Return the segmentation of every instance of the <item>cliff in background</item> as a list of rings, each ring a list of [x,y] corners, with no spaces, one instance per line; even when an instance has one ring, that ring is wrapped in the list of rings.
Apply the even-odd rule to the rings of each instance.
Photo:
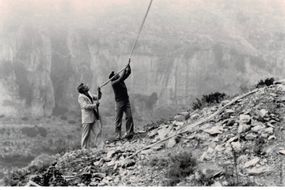
[[[283,1],[257,1],[234,1],[219,0],[219,2],[196,1],[190,2],[183,0],[176,1],[170,0],[161,2],[155,2],[152,8],[134,56],[132,60],[133,73],[127,81],[127,85],[132,98],[135,111],[147,117],[146,112],[154,112],[153,116],[163,116],[167,110],[189,105],[197,96],[215,91],[222,91],[229,94],[234,94],[249,83],[255,82],[259,79],[271,76],[278,77],[284,75],[285,45],[285,31]],[[77,94],[76,87],[81,82],[87,82],[93,89],[106,80],[111,70],[118,70],[126,64],[130,49],[146,7],[146,3],[129,1],[116,2],[108,1],[100,6],[97,2],[87,1],[79,7],[76,1],[60,1],[56,3],[31,1],[28,3],[18,2],[7,3],[4,15],[11,16],[2,18],[3,22],[0,34],[1,43],[0,48],[0,114],[12,116],[41,116],[58,115],[66,113],[78,114]],[[102,110],[103,114],[110,114],[114,106],[112,89],[108,86],[103,89]]]

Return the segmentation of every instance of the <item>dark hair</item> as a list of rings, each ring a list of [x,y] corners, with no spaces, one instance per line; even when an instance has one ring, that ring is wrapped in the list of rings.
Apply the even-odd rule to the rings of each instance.
[[[116,72],[112,71],[109,76],[109,80],[110,79],[116,74],[114,73]]]
[[[78,92],[80,93],[84,93],[84,84],[82,82],[77,88]]]

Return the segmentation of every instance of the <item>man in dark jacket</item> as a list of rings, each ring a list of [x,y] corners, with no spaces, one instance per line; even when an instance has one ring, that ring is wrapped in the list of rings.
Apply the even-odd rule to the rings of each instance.
[[[121,138],[121,129],[123,113],[127,114],[126,115],[126,134],[125,138],[130,139],[133,137],[134,133],[134,125],[133,120],[129,98],[126,85],[125,86],[124,80],[128,78],[128,77],[131,73],[130,61],[129,59],[129,63],[127,67],[126,67],[121,75],[117,74],[115,74],[113,70],[109,77],[109,79],[113,79],[111,81],[113,90],[115,95],[116,107],[116,115],[115,124],[116,140],[122,139]]]

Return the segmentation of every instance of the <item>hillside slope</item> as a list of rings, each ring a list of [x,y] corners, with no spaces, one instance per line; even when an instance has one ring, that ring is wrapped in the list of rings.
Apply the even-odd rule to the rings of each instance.
[[[264,186],[284,185],[285,181],[284,172],[285,146],[284,142],[285,134],[284,128],[285,106],[285,84],[281,82],[268,87],[259,88],[242,98],[225,100],[219,104],[189,113],[185,112],[179,114],[171,120],[146,126],[144,132],[139,132],[132,141],[106,142],[104,149],[99,151],[95,149],[89,150],[78,150],[51,157],[46,156],[33,162],[29,167],[13,172],[5,181],[7,185],[32,185],[57,186],[61,185],[80,186],[150,186],[165,185],[202,186],[206,185],[221,186],[243,185]],[[156,143],[165,138],[182,131],[185,132],[175,137],[144,150],[143,149],[149,145]],[[202,124],[193,128],[193,124],[205,120]],[[204,120],[216,112],[215,117]]]

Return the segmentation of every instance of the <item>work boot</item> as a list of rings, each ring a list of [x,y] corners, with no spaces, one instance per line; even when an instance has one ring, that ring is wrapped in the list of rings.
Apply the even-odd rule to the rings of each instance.
[[[133,138],[134,134],[132,132],[131,134],[127,134],[123,137],[126,138],[127,140],[131,140]]]
[[[120,140],[122,139],[121,134],[121,132],[116,132],[115,141]]]

